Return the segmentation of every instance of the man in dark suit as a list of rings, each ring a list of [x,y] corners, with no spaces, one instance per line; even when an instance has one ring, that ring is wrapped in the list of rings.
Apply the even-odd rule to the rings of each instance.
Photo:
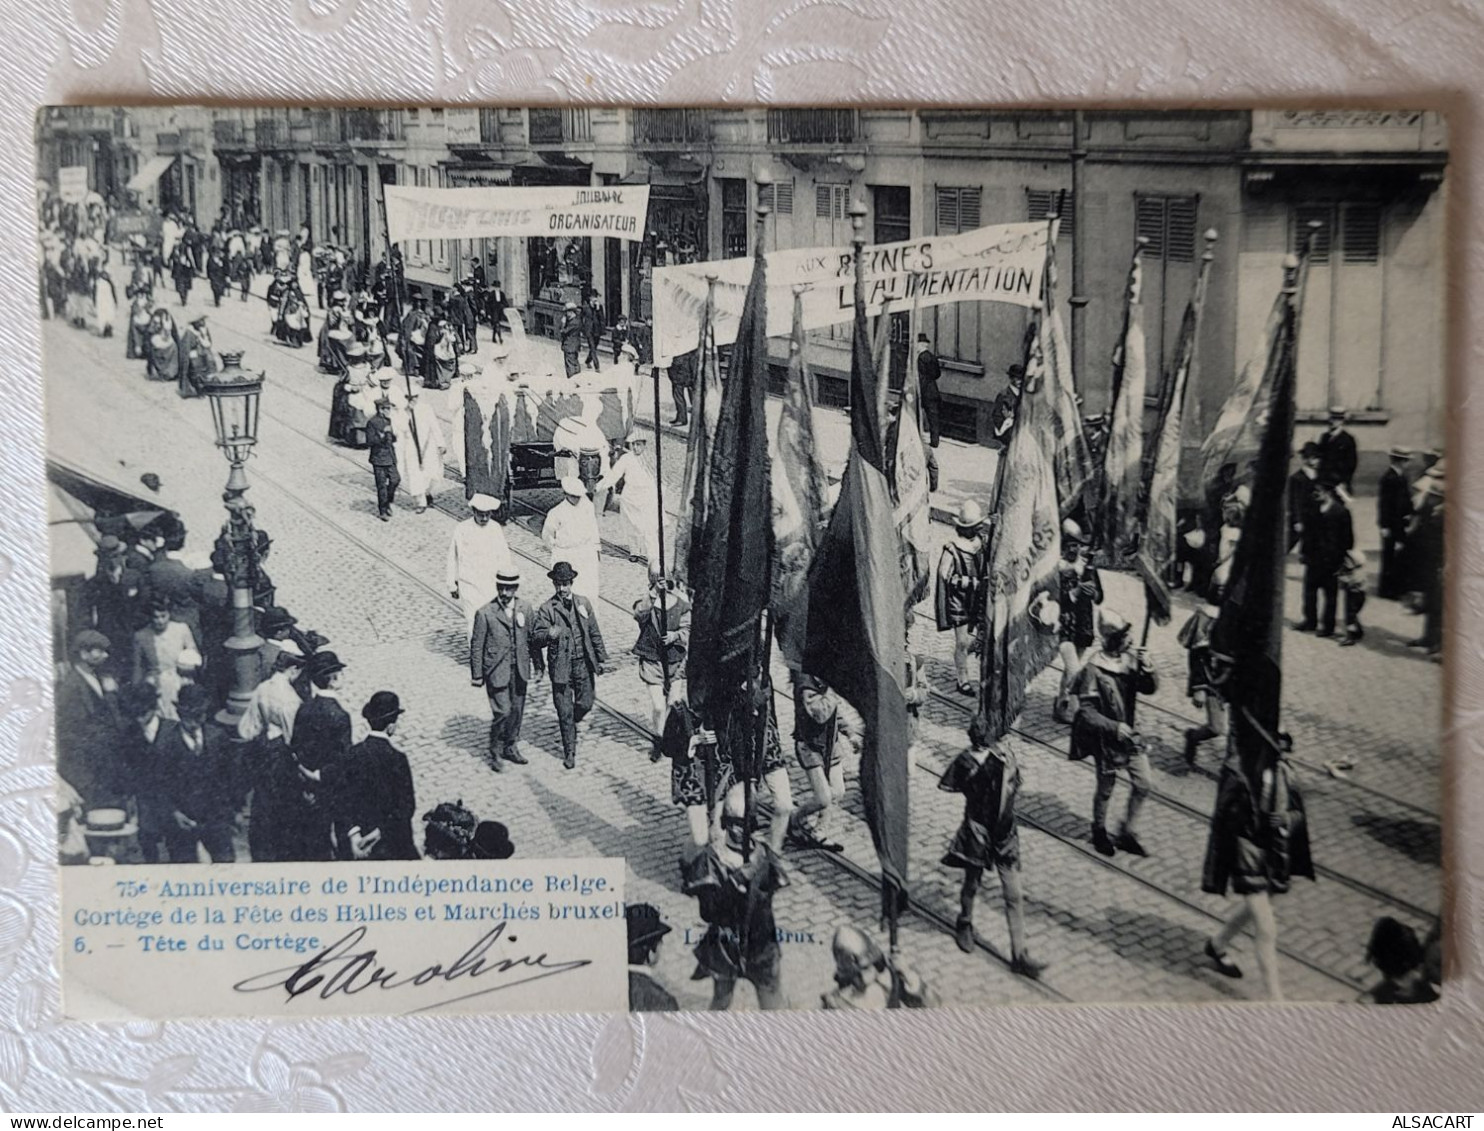
[[[1295,626],[1299,631],[1314,631],[1319,637],[1331,637],[1334,633],[1337,610],[1338,576],[1348,553],[1354,546],[1352,518],[1338,491],[1339,484],[1331,477],[1321,477],[1314,506],[1306,522],[1301,541],[1301,555],[1305,568],[1303,583],[1303,621]],[[1318,610],[1318,597],[1322,593],[1325,599],[1322,615]]]
[[[197,684],[182,687],[176,707],[180,724],[157,739],[156,754],[161,803],[165,811],[165,837],[170,863],[195,863],[198,859],[198,846],[204,847],[213,863],[232,863],[236,858],[233,842],[233,818],[240,802],[232,746],[227,735],[218,727],[206,725],[211,703],[209,692]]]
[[[1335,483],[1343,488],[1347,496],[1351,495],[1353,477],[1358,463],[1357,445],[1353,435],[1343,428],[1348,416],[1344,406],[1331,406],[1328,416],[1328,428],[1317,440],[1321,475],[1331,477]]]
[[[528,687],[533,668],[539,678],[543,658],[541,649],[530,636],[534,613],[529,604],[518,597],[519,574],[508,568],[496,573],[496,598],[477,610],[473,623],[470,653],[471,682],[486,689],[492,720],[489,733],[490,764],[496,772],[502,771],[502,760],[524,765],[528,760],[517,750]]]
[[[589,297],[581,312],[581,320],[583,336],[587,344],[587,352],[584,361],[585,366],[595,371],[599,370],[598,346],[606,326],[606,319],[597,294],[593,293]]]
[[[365,429],[369,459],[375,480],[378,514],[381,521],[389,521],[396,491],[401,481],[397,466],[396,437],[390,417],[392,402],[383,396],[376,401],[376,415],[368,421]]]
[[[137,571],[126,565],[126,546],[113,535],[104,535],[95,549],[98,564],[94,574],[78,588],[72,627],[73,634],[85,628],[95,629],[120,645],[117,653],[111,653],[103,671],[117,679],[122,676],[127,657],[122,646],[141,625],[141,596],[143,580]]]
[[[286,768],[290,780],[274,793],[284,799],[282,860],[332,860],[331,813],[330,798],[334,795],[336,774],[348,763],[352,734],[350,718],[334,692],[344,667],[334,652],[318,651],[306,661],[305,674],[311,689],[311,696],[299,709],[294,720],[292,743],[293,763]]]
[[[1377,512],[1381,546],[1381,557],[1378,584],[1378,595],[1384,598],[1398,598],[1407,590],[1402,566],[1406,529],[1413,512],[1411,489],[1405,470],[1412,454],[1406,449],[1393,447],[1389,453],[1389,466],[1381,475],[1378,486]]]
[[[1024,366],[1017,363],[1009,366],[1006,372],[1008,382],[1007,387],[998,394],[993,404],[990,417],[992,438],[1003,446],[1008,443],[1009,436],[1018,408],[1025,372]]]
[[[418,860],[411,823],[416,809],[413,781],[407,757],[391,744],[402,709],[398,697],[390,691],[377,691],[361,710],[371,732],[365,740],[350,748],[348,761],[336,771],[337,785],[333,803],[336,858],[348,860]]]
[[[577,744],[577,726],[592,707],[595,694],[595,676],[608,670],[608,657],[595,612],[587,598],[574,593],[572,583],[579,574],[568,562],[558,561],[548,573],[556,592],[535,614],[531,631],[531,642],[546,650],[547,667],[552,681],[553,701],[559,721],[564,752],[564,769],[574,769]]]
[[[938,384],[941,374],[941,365],[937,356],[929,346],[927,334],[918,333],[916,345],[916,363],[922,411],[927,421],[931,448],[939,446],[941,427],[941,396]]]
[[[57,683],[55,695],[57,774],[79,794],[86,809],[118,802],[120,785],[116,751],[119,735],[119,723],[114,702],[117,685],[112,677],[102,673],[111,652],[110,638],[93,629],[84,629],[72,639],[73,660]]]
[[[693,391],[697,377],[697,368],[699,360],[697,351],[693,350],[686,353],[674,356],[668,368],[668,374],[672,389],[672,397],[675,407],[675,416],[669,424],[683,427],[688,425]]]
[[[1307,519],[1316,504],[1316,497],[1320,471],[1319,447],[1313,442],[1306,442],[1300,450],[1300,465],[1289,477],[1287,488],[1288,553],[1292,551],[1299,542]]]
[[[162,526],[163,552],[157,554],[149,567],[147,586],[152,597],[162,597],[168,602],[172,618],[188,625],[196,642],[203,639],[200,609],[203,577],[202,572],[186,564],[182,557],[187,534],[185,526],[178,519],[170,518]]]
[[[509,304],[508,296],[501,286],[500,280],[496,279],[491,282],[487,297],[487,307],[493,333],[493,342],[498,343],[503,342],[503,325],[504,313]]]
[[[649,903],[629,904],[626,910],[628,961],[629,1008],[633,1012],[679,1011],[678,1000],[654,979],[652,971],[657,962],[663,939],[673,929],[662,920],[659,910]]]

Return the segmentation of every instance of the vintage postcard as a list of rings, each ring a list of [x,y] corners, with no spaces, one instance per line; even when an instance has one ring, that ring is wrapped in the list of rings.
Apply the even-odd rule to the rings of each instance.
[[[1432,1001],[1440,994],[1445,382],[1446,123],[1436,111],[67,107],[38,112],[36,201],[49,490],[65,1012],[83,1018],[583,1010],[869,1009],[1055,1002]]]

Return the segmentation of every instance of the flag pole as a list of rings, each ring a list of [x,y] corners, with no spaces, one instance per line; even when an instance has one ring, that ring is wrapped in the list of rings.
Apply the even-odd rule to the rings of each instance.
[[[1198,340],[1211,268],[1214,261],[1214,247],[1220,235],[1215,228],[1208,228],[1203,234],[1205,245],[1201,258],[1201,265],[1192,291],[1190,338],[1184,345],[1184,352],[1176,358],[1176,368],[1169,378],[1168,402],[1164,405],[1159,424],[1158,442],[1152,452],[1146,449],[1145,500],[1143,545],[1147,547],[1153,501],[1152,494],[1155,466],[1172,414],[1178,422],[1183,412],[1183,400],[1191,383],[1198,347]],[[1147,646],[1154,611],[1150,596],[1151,590],[1145,583],[1146,610],[1141,647]]]
[[[393,275],[392,283],[397,289],[399,314],[405,307],[405,279],[398,273],[392,253],[393,245],[391,240],[385,193],[385,183],[378,175],[377,179],[381,204],[381,213],[383,232],[386,241],[389,272]],[[407,398],[407,415],[411,434],[420,468],[423,460],[423,453],[411,400],[412,388],[406,368],[402,366]],[[399,347],[405,348],[405,343],[400,341],[400,324],[397,328],[399,336]],[[385,334],[382,335],[384,353],[385,351]]]
[[[748,749],[749,764],[744,779],[744,826],[743,851],[744,863],[750,859],[752,837],[756,824],[756,782],[764,762],[764,746],[768,739],[771,697],[762,708],[763,717],[755,723]],[[754,629],[756,665],[749,674],[747,691],[749,710],[756,710],[763,673],[768,667],[768,646],[771,636],[768,614],[765,607]],[[754,256],[762,255],[770,206],[764,202],[764,189],[774,182],[765,168],[756,174],[757,198],[755,210]],[[729,379],[743,379],[749,375],[728,373]],[[714,289],[715,281],[712,277],[710,284]]]
[[[867,209],[859,199],[852,201],[849,210],[854,271],[854,317],[860,317],[864,311],[865,293],[864,249],[866,241],[864,225]],[[899,895],[897,887],[883,868],[881,878],[882,915],[888,932],[890,953],[895,955],[899,948]],[[878,384],[871,392],[871,396],[880,397],[881,374],[873,374]],[[873,342],[872,355],[873,366],[877,352]],[[882,331],[888,333],[889,321]],[[857,411],[857,406],[852,405],[852,413]],[[905,638],[902,645],[905,651]]]

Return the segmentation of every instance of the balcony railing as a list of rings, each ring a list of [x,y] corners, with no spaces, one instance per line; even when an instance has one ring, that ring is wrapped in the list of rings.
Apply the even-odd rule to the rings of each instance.
[[[287,119],[280,111],[267,114],[260,114],[256,119],[254,131],[257,145],[260,149],[265,148],[282,148],[288,146],[290,137]]]
[[[829,145],[849,144],[856,141],[859,134],[857,113],[853,110],[784,109],[768,111],[767,138],[770,143],[790,144]]]
[[[310,112],[311,135],[313,143],[320,145],[337,145],[348,141],[344,111],[332,109],[315,109]]]
[[[117,128],[116,116],[113,110],[93,107],[59,107],[51,110],[48,124],[53,130],[61,132],[94,133],[115,133]]]
[[[633,122],[635,144],[679,145],[705,142],[709,138],[710,114],[707,110],[685,109],[635,109]]]
[[[213,138],[217,147],[239,147],[249,143],[246,134],[245,123],[238,119],[218,119],[213,121]]]
[[[404,139],[401,111],[393,109],[354,109],[345,111],[344,128],[347,140],[354,142],[400,141]]]
[[[529,145],[547,145],[590,141],[592,137],[590,114],[588,108],[557,109],[553,108],[531,108],[529,112]]]

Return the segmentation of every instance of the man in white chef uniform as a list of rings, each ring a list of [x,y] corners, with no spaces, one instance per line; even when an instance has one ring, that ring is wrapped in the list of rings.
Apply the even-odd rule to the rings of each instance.
[[[604,491],[619,490],[619,512],[634,536],[629,539],[630,561],[636,561],[641,553],[646,559],[651,580],[660,576],[660,542],[658,492],[654,474],[643,458],[648,442],[642,437],[631,437],[608,471],[597,484],[596,491],[600,499]]]
[[[551,565],[566,561],[577,571],[573,591],[595,603],[599,598],[599,569],[600,535],[596,513],[582,480],[576,476],[566,476],[560,483],[566,499],[548,512],[542,531],[542,541],[549,548]]]
[[[444,455],[446,444],[442,427],[431,407],[423,402],[415,389],[409,394],[404,394],[404,405],[394,408],[392,418],[398,441],[397,454],[402,487],[410,495],[418,513],[423,513],[433,502],[433,494],[442,487]]]
[[[488,494],[476,494],[468,501],[473,516],[456,524],[447,559],[447,584],[453,598],[458,600],[466,618],[466,634],[471,633],[475,614],[496,596],[496,579],[498,572],[512,569],[510,550],[502,529],[492,518],[502,503]]]

